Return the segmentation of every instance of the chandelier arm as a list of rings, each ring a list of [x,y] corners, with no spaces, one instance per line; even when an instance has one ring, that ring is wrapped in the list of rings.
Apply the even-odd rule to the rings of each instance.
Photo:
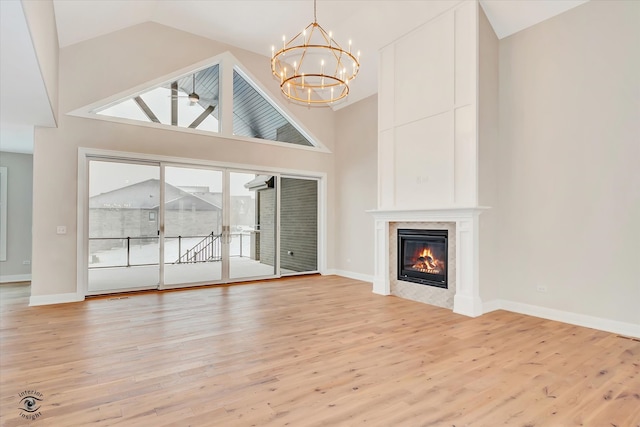
[[[307,51],[307,49],[304,49],[300,57],[300,66],[302,66],[302,64],[304,61]]]
[[[324,29],[320,24],[317,24],[317,27],[319,27],[320,33],[324,39],[326,43],[330,46],[332,45],[332,40]]]
[[[288,45],[299,37],[303,36],[304,31],[308,29],[309,27],[313,25],[313,23],[311,23],[302,31],[301,31],[288,41],[283,48],[278,53],[278,54],[283,51],[285,51],[287,45]],[[303,38],[305,41],[307,40],[303,37]]]

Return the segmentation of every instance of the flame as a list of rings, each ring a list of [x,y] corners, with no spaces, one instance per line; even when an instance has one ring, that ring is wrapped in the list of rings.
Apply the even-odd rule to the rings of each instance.
[[[416,258],[422,257],[426,257],[435,258],[432,253],[430,248],[424,248]]]
[[[412,268],[419,271],[434,274],[440,274],[444,269],[444,261],[437,259],[429,247],[426,247],[421,250],[415,254],[414,263]]]

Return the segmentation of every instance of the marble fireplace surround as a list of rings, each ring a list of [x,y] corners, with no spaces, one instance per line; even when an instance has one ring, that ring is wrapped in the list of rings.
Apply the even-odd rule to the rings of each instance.
[[[412,210],[373,210],[368,212],[374,216],[375,225],[374,248],[375,268],[373,286],[373,292],[382,295],[394,295],[453,309],[455,313],[475,317],[483,313],[479,287],[479,215],[485,208],[477,207],[475,208],[455,208]],[[396,234],[397,228],[428,228],[449,230],[449,286],[446,290],[397,280],[397,251]]]

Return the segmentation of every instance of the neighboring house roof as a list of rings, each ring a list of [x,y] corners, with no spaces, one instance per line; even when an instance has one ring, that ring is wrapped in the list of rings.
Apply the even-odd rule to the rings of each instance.
[[[89,198],[89,209],[158,209],[160,201],[160,182],[157,178],[144,181],[94,196]],[[166,210],[195,209],[199,211],[214,210],[221,210],[221,193],[189,193],[170,184],[165,184],[165,206]]]

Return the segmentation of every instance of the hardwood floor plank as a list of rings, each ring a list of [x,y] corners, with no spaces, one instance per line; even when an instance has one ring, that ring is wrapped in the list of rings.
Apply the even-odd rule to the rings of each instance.
[[[640,426],[640,342],[608,333],[503,311],[493,312],[477,318],[467,318],[441,308],[392,297],[382,297],[371,293],[370,284],[335,276],[310,276],[247,284],[91,298],[84,302],[28,308],[29,287],[22,284],[0,286],[0,424],[7,427],[24,425],[167,426],[454,426]],[[44,394],[38,422],[20,418],[19,393],[32,389]]]

